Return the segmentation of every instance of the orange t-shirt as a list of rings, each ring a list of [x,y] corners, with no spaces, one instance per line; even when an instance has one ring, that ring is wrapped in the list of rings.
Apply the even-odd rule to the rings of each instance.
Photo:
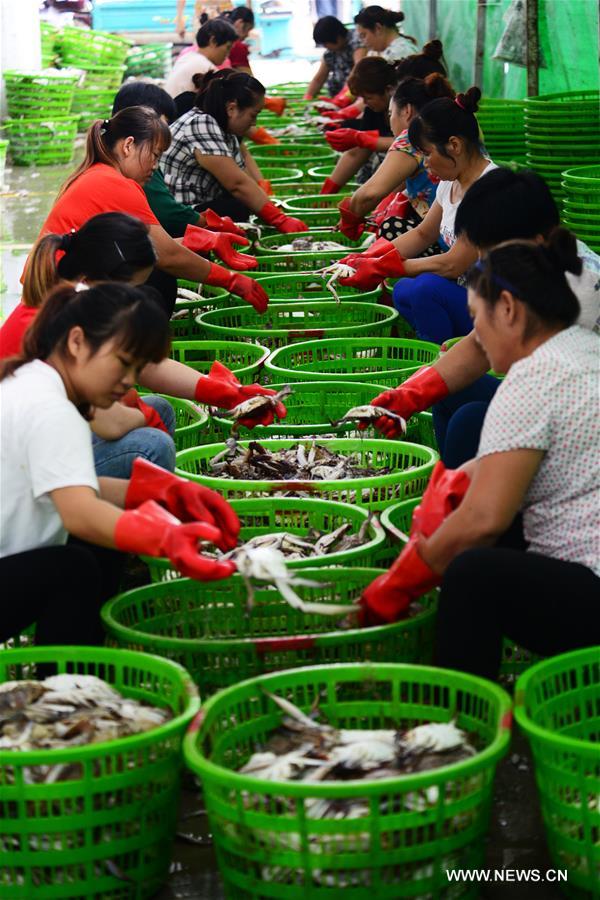
[[[37,308],[25,306],[21,301],[14,309],[0,328],[0,359],[20,354],[21,350],[23,338],[27,329],[35,317],[38,311]]]

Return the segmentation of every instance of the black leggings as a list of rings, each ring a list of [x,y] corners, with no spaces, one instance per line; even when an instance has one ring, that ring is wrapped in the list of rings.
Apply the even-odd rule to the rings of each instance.
[[[248,222],[252,212],[245,204],[238,200],[230,193],[225,192],[209,202],[197,205],[193,208],[199,212],[202,212],[210,208],[216,213],[221,216],[230,216],[234,222]]]
[[[499,671],[503,638],[508,637],[518,645],[544,657],[600,643],[600,578],[585,566],[510,547],[496,546],[467,550],[454,559],[446,571],[442,585],[437,623],[435,658],[436,665],[496,679]]]
[[[126,556],[120,553],[71,539],[66,545],[35,549],[0,559],[0,582],[3,587],[3,601],[0,607],[0,643],[5,641],[36,622],[35,643],[39,645],[73,644],[96,645],[103,643],[104,635],[99,614],[102,604],[117,592]]]

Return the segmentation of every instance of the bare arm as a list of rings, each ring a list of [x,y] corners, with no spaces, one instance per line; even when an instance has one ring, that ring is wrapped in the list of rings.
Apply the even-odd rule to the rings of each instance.
[[[99,478],[100,496],[102,500],[113,504],[121,509],[125,509],[125,499],[129,483],[129,479],[125,479],[105,476]]]
[[[395,138],[392,136],[383,137],[383,136],[378,138],[376,146],[376,152],[387,152],[393,143]]]
[[[477,461],[471,483],[463,501],[456,511],[449,516],[440,527],[428,540],[422,539],[419,543],[419,552],[426,563],[441,575],[452,560],[463,551],[472,547],[493,545],[496,541],[509,527],[522,506],[527,490],[544,456],[543,450],[520,449],[488,455]]]
[[[358,47],[360,48],[355,49],[353,55],[353,61],[355,65],[362,59],[367,55],[367,49],[363,47]]]
[[[373,210],[382,199],[395,190],[401,190],[406,179],[415,173],[418,164],[408,153],[392,151],[387,153],[386,157],[376,171],[367,182],[359,187],[352,196],[350,202],[350,209],[357,215],[364,217]]]
[[[163,393],[176,397],[194,400],[196,386],[201,374],[191,367],[172,359],[165,359],[157,364],[148,364],[141,372],[139,378],[140,385],[159,393]]]
[[[340,187],[346,185],[367,161],[372,151],[361,148],[354,148],[343,153],[336,165],[332,173],[329,177]]]
[[[459,238],[449,251],[441,254],[429,257],[409,260],[405,266],[406,276],[415,276],[425,272],[431,272],[449,279],[454,279],[463,274],[476,260],[478,256],[477,250],[465,239]]]
[[[146,423],[143,413],[138,409],[127,407],[120,403],[115,403],[108,409],[96,409],[92,420],[90,424],[93,432],[100,438],[107,440],[116,440],[133,430],[140,427],[144,427]]]
[[[208,171],[217,179],[224,189],[247,206],[251,210],[256,213],[269,201],[267,194],[259,187],[253,177],[238,166],[232,158],[221,156],[209,156],[200,154],[196,149],[195,156],[200,165]]]
[[[87,542],[110,548],[115,548],[114,537],[115,528],[122,511],[109,500],[98,497],[92,488],[84,486],[75,486],[62,488],[52,491],[50,495],[65,528],[70,534]],[[106,485],[107,495],[116,494],[115,485]],[[118,479],[108,479],[111,483]],[[129,483],[124,481],[125,486]]]
[[[475,337],[475,333],[472,331],[440,357],[433,365],[446,384],[450,393],[455,393],[467,387],[487,372],[489,368],[489,362],[484,352]]]
[[[181,245],[176,241],[159,225],[150,225],[149,230],[152,241],[157,254],[157,267],[162,270],[177,277],[199,282],[206,282],[210,269],[210,264],[207,260]]]
[[[329,69],[323,60],[322,60],[315,74],[309,84],[307,90],[307,95],[311,99],[317,96],[328,78],[329,73]]]
[[[401,256],[406,260],[410,260],[421,253],[439,238],[442,215],[442,207],[434,201],[427,214],[419,225],[397,238],[392,242]]]
[[[261,172],[251,153],[244,143],[240,144],[241,150],[246,166],[246,171],[254,181],[258,182],[263,177]]]

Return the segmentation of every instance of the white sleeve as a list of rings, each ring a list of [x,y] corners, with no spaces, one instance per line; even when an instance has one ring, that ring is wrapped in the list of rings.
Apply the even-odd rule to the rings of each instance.
[[[50,401],[37,407],[31,416],[27,444],[24,450],[29,467],[34,497],[38,498],[56,489],[77,486],[86,486],[98,491],[98,482],[95,471],[90,426],[68,401]]]

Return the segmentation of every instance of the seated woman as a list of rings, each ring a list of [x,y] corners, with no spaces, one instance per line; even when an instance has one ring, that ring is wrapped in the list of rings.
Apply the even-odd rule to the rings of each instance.
[[[225,550],[235,546],[240,523],[232,509],[217,493],[179,478],[142,460],[137,461],[131,481],[95,476],[88,418],[94,408],[107,409],[135,384],[139,372],[149,361],[160,362],[169,346],[169,323],[153,289],[108,282],[79,292],[73,285],[62,285],[47,299],[26,336],[22,354],[0,364],[1,459],[0,576],[6,597],[0,621],[0,642],[36,623],[36,644],[98,644],[104,642],[99,607],[117,591],[125,551],[167,557],[186,575],[203,580],[229,577],[235,564],[202,557],[198,540],[207,540]]]
[[[304,100],[311,100],[318,96],[322,88],[326,85],[327,93],[333,98],[344,92],[351,69],[367,54],[355,30],[348,30],[342,22],[334,16],[324,16],[318,20],[313,29],[313,39],[316,46],[323,46],[325,50],[320,64],[308,87],[304,96]]]
[[[204,87],[198,94],[195,107],[178,119],[172,126],[172,143],[162,160],[165,182],[178,202],[189,204],[200,212],[210,207],[220,215],[230,216],[236,221],[247,221],[252,213],[282,232],[307,231],[307,226],[299,220],[287,216],[273,204],[258,183],[262,178],[261,173],[248,150],[240,140],[254,123],[263,106],[264,88],[260,82],[247,74],[225,70],[205,76]]]
[[[440,97],[454,98],[455,94],[450,84],[442,75],[435,73],[427,76],[424,80],[412,77],[404,78],[397,87],[390,101],[390,125],[395,138],[382,163],[370,179],[340,204],[341,219],[340,230],[349,237],[359,236],[365,228],[365,217],[377,207],[376,219],[379,235],[391,241],[420,223],[429,210],[434,200],[439,179],[426,167],[424,154],[412,147],[408,138],[408,127],[421,108],[431,101]],[[425,253],[441,252],[441,246],[436,242]]]
[[[394,306],[413,327],[421,339],[441,343],[450,338],[467,334],[471,329],[465,286],[461,282],[466,271],[477,257],[477,252],[466,240],[456,238],[454,227],[456,211],[467,189],[479,178],[497,166],[483,154],[479,136],[479,128],[475,114],[481,94],[478,88],[472,87],[464,94],[458,94],[454,101],[446,98],[430,101],[413,119],[408,130],[409,143],[424,154],[428,168],[440,178],[434,202],[424,219],[414,229],[390,242],[381,238],[362,256],[352,255],[344,260],[357,269],[356,274],[339,283],[364,288],[373,288],[387,277],[403,278],[394,286],[393,297]],[[423,251],[441,238],[449,250],[441,254],[419,258]]]
[[[379,56],[392,63],[409,55],[417,43],[414,37],[398,32],[397,25],[404,20],[404,13],[392,11],[377,5],[372,5],[364,8],[354,18],[358,35],[366,48],[369,56]]]
[[[193,76],[215,70],[225,62],[237,38],[235,30],[232,24],[224,19],[210,19],[200,27],[196,35],[196,46],[180,54],[165,82],[165,90],[174,98],[186,91],[194,90]]]
[[[436,664],[495,679],[499,671],[503,637],[543,656],[600,643],[600,619],[596,611],[600,589],[600,417],[600,342],[596,335],[576,324],[580,306],[564,275],[582,272],[574,235],[557,228],[546,245],[533,242],[507,242],[490,251],[468,274],[469,302],[476,337],[493,368],[507,375],[489,405],[476,459],[463,468],[471,483],[458,507],[429,533],[419,535],[422,516],[417,516],[417,531],[391,570],[368,587],[363,601],[370,616],[393,620],[408,597],[415,597],[442,580],[435,657]],[[520,536],[513,521],[521,513],[524,533]]]

